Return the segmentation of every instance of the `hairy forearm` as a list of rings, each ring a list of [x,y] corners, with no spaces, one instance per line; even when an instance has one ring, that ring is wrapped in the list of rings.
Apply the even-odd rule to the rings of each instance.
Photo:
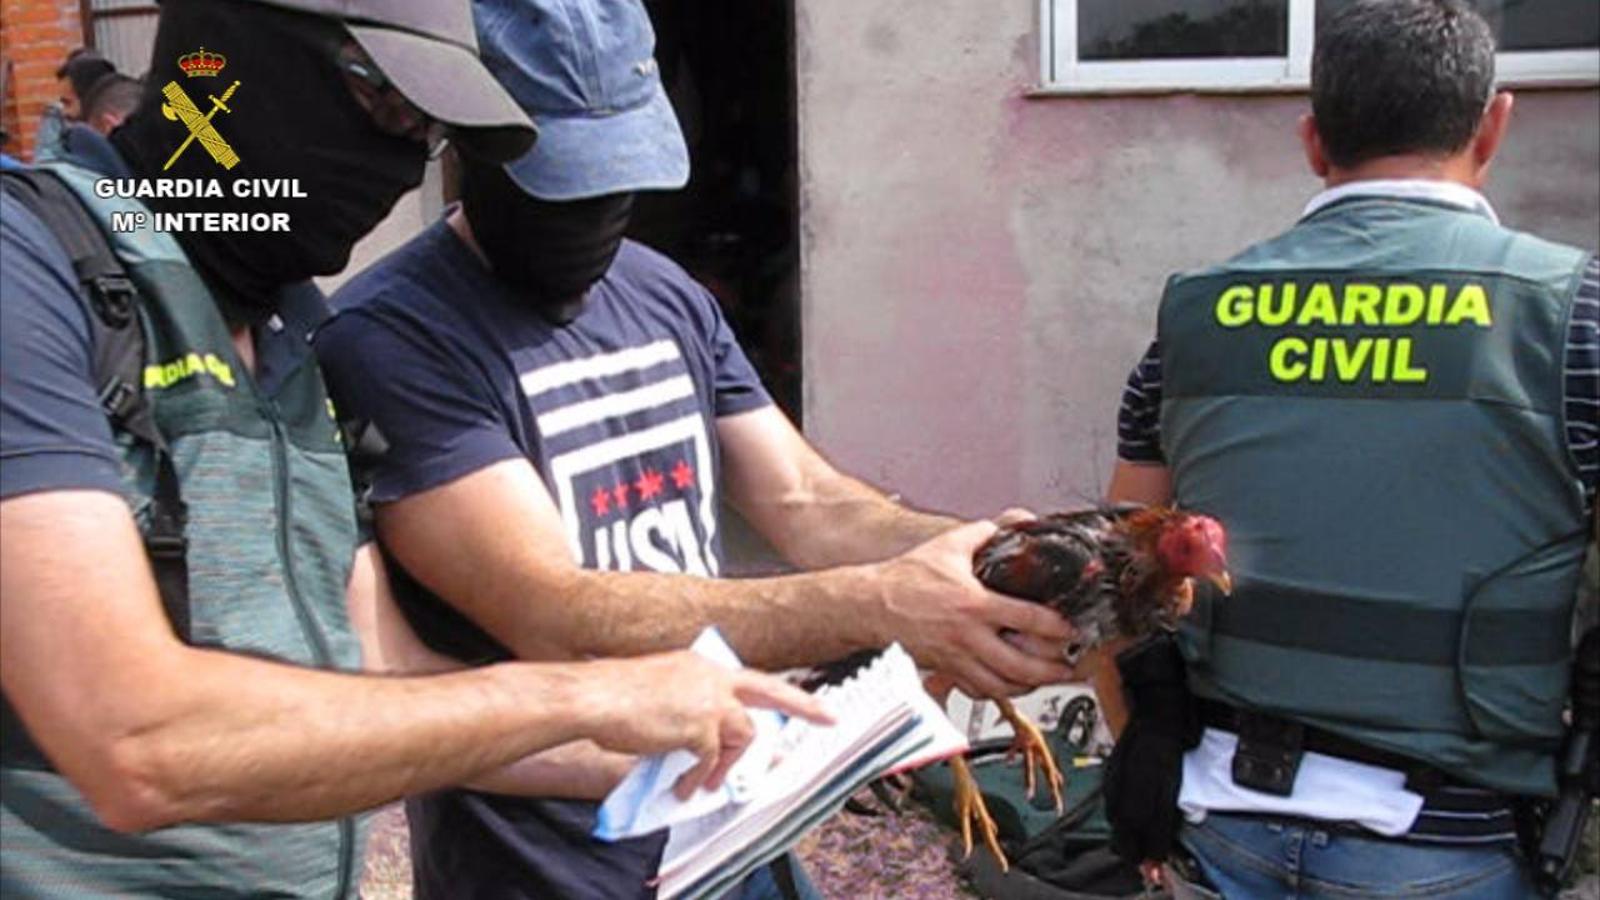
[[[111,798],[102,815],[117,828],[141,830],[183,821],[297,821],[323,819],[374,806],[405,795],[455,784],[544,748],[565,744],[585,731],[594,701],[568,668],[514,664],[423,678],[382,678],[306,670],[225,653],[183,649],[165,671],[150,672],[155,681],[143,699],[112,718],[108,732],[97,736],[109,763],[69,773],[93,796]],[[120,785],[95,785],[101,779],[120,779]]]
[[[396,606],[390,583],[376,548],[370,544],[357,551],[347,594],[349,617],[362,644],[365,667],[371,672],[398,675],[442,673],[469,669],[463,662],[435,652],[422,643]],[[597,800],[610,791],[631,766],[637,757],[608,751],[585,739],[543,750],[476,777],[464,786],[474,790],[503,794]]]
[[[717,420],[717,434],[723,449],[726,494],[733,506],[791,563],[804,569],[872,562],[900,554],[960,524],[949,518],[908,509],[875,488],[840,471],[804,439],[781,412],[768,408]]]
[[[804,569],[872,562],[898,555],[960,524],[956,519],[907,508],[869,485],[839,473],[803,483],[787,494],[764,502],[763,509],[746,512],[789,562]]]
[[[879,586],[873,566],[850,566],[814,573],[756,579],[711,579],[674,574],[597,572],[568,567],[560,571],[528,567],[501,571],[502,579],[480,579],[469,602],[479,622],[523,659],[545,659],[628,656],[688,647],[705,627],[716,625],[747,665],[770,670],[815,664],[891,640],[880,623]]]
[[[705,626],[718,626],[747,663],[768,669],[830,661],[857,650],[899,641],[925,666],[944,669],[982,694],[1012,694],[1060,677],[1065,668],[1010,646],[998,634],[1007,628],[1051,642],[1071,636],[1063,620],[1037,605],[1000,597],[985,590],[971,574],[973,552],[994,532],[985,522],[946,530],[934,522],[923,523],[941,536],[887,560],[774,578],[721,580],[667,573],[613,573],[586,570],[551,497],[525,460],[503,462],[378,509],[378,529],[386,549],[411,575],[523,659],[547,659],[625,655],[687,647]],[[745,470],[744,483],[760,480]]]
[[[483,792],[527,796],[587,800],[601,800],[616,786],[636,762],[638,757],[608,751],[589,741],[578,741],[537,753],[467,782],[466,787]]]

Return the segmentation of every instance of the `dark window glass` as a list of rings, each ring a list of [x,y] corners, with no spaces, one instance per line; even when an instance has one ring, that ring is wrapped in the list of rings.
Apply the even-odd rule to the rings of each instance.
[[[1600,3],[1595,0],[1467,0],[1491,23],[1501,51],[1528,51],[1574,49],[1589,49],[1600,47]],[[1318,17],[1350,4],[1355,0],[1318,0]]]
[[[1281,57],[1287,55],[1288,0],[1080,0],[1078,7],[1079,57],[1080,61],[1226,57]]]
[[[1593,0],[1473,0],[1472,4],[1488,19],[1498,38],[1500,49],[1505,51],[1571,49],[1600,47],[1600,4]]]

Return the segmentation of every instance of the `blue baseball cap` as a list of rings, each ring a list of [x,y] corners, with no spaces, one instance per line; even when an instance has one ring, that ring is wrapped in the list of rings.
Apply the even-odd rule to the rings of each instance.
[[[506,165],[506,171],[525,192],[540,199],[558,201],[640,190],[681,188],[688,182],[689,162],[683,135],[662,84],[654,55],[655,33],[640,0],[472,0],[482,60],[493,75],[536,124],[540,138],[529,152]]]

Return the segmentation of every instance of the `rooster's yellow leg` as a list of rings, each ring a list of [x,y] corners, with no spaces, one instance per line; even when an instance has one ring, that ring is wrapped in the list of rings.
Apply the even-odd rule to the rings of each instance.
[[[1025,765],[1025,783],[1027,795],[1031,800],[1036,786],[1035,766],[1044,771],[1057,814],[1063,813],[1064,805],[1063,792],[1064,778],[1055,760],[1045,737],[1036,725],[1018,712],[1009,700],[1001,699],[996,701],[1000,714],[1013,726],[1015,737],[1012,752],[1022,752]]]
[[[957,816],[961,824],[964,858],[969,857],[973,849],[972,824],[977,824],[985,844],[995,857],[1003,873],[1009,871],[1009,863],[998,842],[996,826],[987,809],[980,790],[964,757],[958,756],[950,760],[954,785],[954,803]]]

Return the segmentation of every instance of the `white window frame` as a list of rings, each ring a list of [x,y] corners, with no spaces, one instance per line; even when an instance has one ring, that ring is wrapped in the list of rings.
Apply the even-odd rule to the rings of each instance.
[[[1078,0],[1040,0],[1041,82],[1036,94],[1162,93],[1180,91],[1213,92],[1261,92],[1306,90],[1309,81],[1315,22],[1315,0],[1289,0],[1287,56],[1281,57],[1082,61],[1078,59]],[[1600,84],[1600,48],[1580,50],[1502,52],[1497,55],[1497,81],[1504,86],[1583,86]]]

